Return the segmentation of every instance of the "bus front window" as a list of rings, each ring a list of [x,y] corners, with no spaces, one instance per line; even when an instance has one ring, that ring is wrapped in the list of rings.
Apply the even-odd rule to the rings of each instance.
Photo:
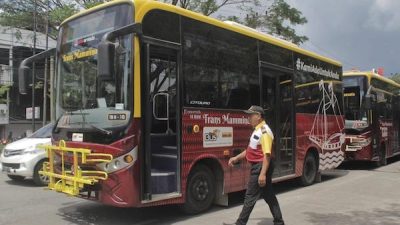
[[[345,117],[346,120],[356,120],[367,121],[367,115],[366,110],[363,109],[362,102],[364,96],[366,92],[366,77],[362,76],[355,76],[351,77],[344,77],[343,80],[344,95]]]
[[[132,45],[132,40],[130,35],[122,37],[117,40],[115,69],[115,73],[113,78],[109,80],[99,81],[97,75],[97,47],[105,33],[126,25],[132,23],[132,8],[125,5],[117,5],[112,7],[106,8],[78,18],[64,24],[61,29],[60,48],[58,55],[58,69],[56,79],[56,114],[58,121],[56,128],[75,129],[86,129],[95,132],[110,134],[117,128],[122,128],[129,123],[132,107],[132,75],[133,69],[131,65]],[[128,15],[122,17],[117,15]]]

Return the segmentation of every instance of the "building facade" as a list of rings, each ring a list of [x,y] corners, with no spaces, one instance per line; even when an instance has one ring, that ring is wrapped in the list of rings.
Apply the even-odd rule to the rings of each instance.
[[[4,27],[0,26],[0,139],[14,139],[28,135],[33,132],[33,123],[31,114],[32,100],[32,80],[28,80],[29,85],[27,94],[23,95],[19,94],[18,79],[18,68],[21,62],[26,58],[34,54],[46,49],[46,35],[36,32],[36,49],[33,48],[34,33],[31,31],[9,27]],[[34,101],[36,110],[35,121],[35,130],[41,127],[43,123],[43,111],[47,110],[46,123],[50,120],[50,107],[49,93],[44,99],[43,87],[44,81],[45,61],[35,64],[34,74],[35,76],[35,88]],[[56,46],[56,41],[48,38],[48,48],[52,48]],[[43,103],[45,99],[47,103],[46,109],[43,109]]]

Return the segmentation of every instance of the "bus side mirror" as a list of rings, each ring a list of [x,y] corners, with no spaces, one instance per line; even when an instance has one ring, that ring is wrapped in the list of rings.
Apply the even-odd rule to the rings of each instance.
[[[373,105],[373,100],[371,95],[367,96],[364,96],[363,99],[363,103],[364,109],[368,110],[372,109]]]
[[[19,88],[20,95],[21,94],[27,94],[27,85],[26,81],[28,77],[29,77],[31,73],[31,69],[27,66],[20,66],[18,70]]]
[[[27,78],[32,75],[31,74],[31,69],[28,65],[39,60],[44,59],[55,54],[55,48],[54,48],[44,51],[32,56],[25,59],[21,62],[18,70],[19,88],[20,95],[21,94],[26,94],[27,92]]]
[[[400,96],[394,96],[392,100],[393,102],[393,110],[396,111],[400,111]]]
[[[155,119],[164,121],[168,120],[169,116],[169,94],[167,93],[158,93],[154,95],[153,100],[153,115]]]
[[[116,48],[115,41],[117,37],[119,37],[130,34],[135,34],[142,35],[142,28],[140,23],[133,23],[109,32],[104,34],[100,43],[98,46],[98,60],[97,64],[98,72],[98,77],[102,80],[110,80],[113,78],[114,70],[115,56]]]
[[[115,49],[115,44],[109,41],[103,41],[99,44],[98,49],[98,59],[97,63],[98,75],[99,80],[111,80],[113,77],[114,71],[115,53],[116,47]]]

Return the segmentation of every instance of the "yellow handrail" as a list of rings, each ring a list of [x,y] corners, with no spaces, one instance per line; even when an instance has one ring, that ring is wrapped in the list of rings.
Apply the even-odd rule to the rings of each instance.
[[[91,153],[91,149],[66,147],[65,141],[61,140],[58,146],[49,145],[39,146],[41,148],[45,148],[49,161],[43,164],[43,170],[38,173],[49,177],[49,182],[48,187],[49,189],[75,196],[78,195],[85,185],[93,185],[100,180],[105,180],[108,178],[108,174],[104,171],[90,170],[82,170],[79,165],[98,163],[110,163],[113,159],[113,155],[102,153]],[[57,173],[55,170],[54,159],[55,161],[55,150],[61,154],[61,172]],[[69,153],[73,155],[73,164],[70,170],[65,169],[65,154]]]

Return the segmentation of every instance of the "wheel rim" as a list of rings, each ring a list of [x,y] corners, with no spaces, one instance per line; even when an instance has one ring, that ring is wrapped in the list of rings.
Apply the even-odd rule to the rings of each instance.
[[[49,181],[49,177],[41,174],[39,172],[39,179],[45,184],[47,184]]]
[[[196,199],[198,201],[202,201],[206,200],[209,194],[209,185],[208,181],[205,176],[199,175],[201,176],[196,177],[196,178],[193,183],[192,194],[195,200]]]

